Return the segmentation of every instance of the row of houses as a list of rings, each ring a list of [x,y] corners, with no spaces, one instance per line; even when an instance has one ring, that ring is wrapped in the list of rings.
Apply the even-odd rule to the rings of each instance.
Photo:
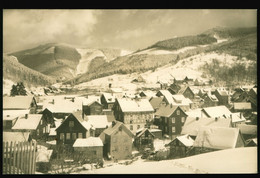
[[[125,159],[131,157],[133,144],[140,149],[144,146],[153,147],[153,139],[166,137],[173,139],[177,136],[186,135],[196,140],[197,135],[192,133],[192,129],[198,132],[200,126],[205,126],[231,128],[237,128],[241,131],[246,132],[254,130],[256,128],[249,128],[246,126],[253,126],[247,124],[242,112],[232,112],[225,106],[226,99],[226,95],[224,91],[217,89],[214,94],[207,92],[206,97],[215,95],[217,99],[218,93],[224,96],[221,103],[213,106],[198,108],[194,105],[198,100],[198,94],[195,94],[191,88],[188,86],[183,89],[180,89],[177,94],[173,94],[168,90],[160,90],[153,94],[145,94],[148,92],[142,92],[135,97],[126,97],[126,95],[119,95],[116,93],[104,93],[100,96],[74,97],[64,97],[60,101],[55,98],[50,98],[46,101],[40,101],[37,103],[35,98],[27,96],[4,97],[3,101],[4,125],[4,132],[30,133],[28,138],[37,139],[44,139],[50,141],[56,141],[56,145],[62,144],[72,146],[76,152],[88,151],[85,155],[89,160],[90,154],[95,161],[99,160],[103,157],[116,160]],[[247,139],[254,139],[254,134],[250,133]],[[234,103],[234,111],[238,111],[237,108]]]

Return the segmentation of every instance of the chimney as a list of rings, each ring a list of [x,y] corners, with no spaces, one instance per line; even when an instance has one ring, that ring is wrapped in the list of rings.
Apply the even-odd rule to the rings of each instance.
[[[199,117],[196,117],[196,121],[200,120],[199,119]]]
[[[113,127],[117,124],[116,123],[114,120],[112,123],[112,127]]]
[[[109,83],[109,87],[110,89],[112,85],[113,84]]]
[[[53,98],[52,103],[55,104],[55,100]]]
[[[28,119],[28,114],[25,114],[25,119]]]
[[[218,121],[218,117],[215,117],[215,121]]]
[[[170,108],[172,108],[173,104],[172,106],[172,102],[170,105]]]
[[[242,113],[240,111],[240,119],[242,119]]]
[[[230,114],[230,118],[232,119],[232,114]]]
[[[74,98],[72,98],[72,102],[74,102]]]

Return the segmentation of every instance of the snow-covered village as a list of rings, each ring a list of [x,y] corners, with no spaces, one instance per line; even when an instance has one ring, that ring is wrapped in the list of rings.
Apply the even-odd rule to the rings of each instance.
[[[256,31],[255,10],[236,10],[236,18],[232,10],[223,11],[219,10],[143,10],[100,10],[96,15],[96,10],[50,10],[4,10],[3,17],[4,46],[3,61],[3,133],[2,174],[224,174],[257,173],[257,112]],[[12,33],[20,33],[8,22],[18,18],[17,23],[26,24],[25,19],[37,14],[40,23],[57,24],[51,28],[59,26],[59,19],[62,23],[71,22],[69,16],[74,19],[79,16],[83,16],[88,20],[82,20],[94,26],[100,21],[112,18],[134,19],[141,13],[153,19],[156,12],[158,19],[152,25],[163,23],[170,25],[182,11],[200,19],[213,13],[221,19],[224,12],[226,19],[230,14],[230,20],[242,21],[237,11],[241,13],[248,22],[248,26],[238,27],[215,27],[223,24],[219,22],[199,31],[195,34],[190,31],[179,33],[177,31],[169,36],[163,35],[134,50],[125,46],[121,49],[117,46],[110,48],[103,43],[104,48],[84,47],[84,44],[68,45],[69,41],[63,41],[54,35],[51,40],[58,40],[62,43],[44,43],[39,40],[39,45],[29,45],[30,39],[20,44],[26,46],[22,49],[17,45],[11,45]],[[125,32],[120,39],[128,40],[128,35],[139,38],[137,31],[133,34],[125,31],[117,31],[117,34]],[[78,36],[74,36],[76,42],[83,35],[81,30]],[[146,21],[136,20],[139,28]],[[60,30],[65,34],[67,27],[60,26]],[[52,21],[53,14],[57,14],[57,19]],[[74,22],[75,27],[84,27]],[[39,33],[30,31],[32,36]],[[95,32],[87,32],[94,37]],[[124,28],[122,23],[119,27],[110,28]],[[162,23],[158,17],[163,17]]]

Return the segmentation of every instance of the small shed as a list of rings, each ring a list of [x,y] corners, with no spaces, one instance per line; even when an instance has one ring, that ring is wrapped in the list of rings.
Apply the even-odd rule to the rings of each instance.
[[[136,136],[134,141],[134,145],[136,146],[138,150],[142,150],[146,148],[153,148],[153,141],[155,137],[150,131],[148,128],[141,128],[143,129],[139,129],[136,133]]]
[[[93,163],[102,162],[103,158],[103,145],[102,140],[98,137],[90,137],[86,138],[77,138],[73,145],[74,151],[77,153],[75,154],[79,154],[86,159],[88,163]]]
[[[192,149],[192,148],[194,141],[188,134],[184,134],[186,135],[178,136],[177,137],[165,146],[170,146],[170,157],[174,158],[185,157],[191,154],[190,152]]]

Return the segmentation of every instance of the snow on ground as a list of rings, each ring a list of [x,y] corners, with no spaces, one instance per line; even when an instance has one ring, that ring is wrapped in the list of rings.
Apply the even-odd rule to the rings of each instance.
[[[80,172],[76,174],[185,174],[208,173],[212,174],[217,173],[257,173],[257,147],[246,147],[242,148],[229,149],[202,154],[189,157],[177,159],[158,161],[147,161],[140,159],[136,161],[129,165],[121,165],[116,163],[111,166],[98,169],[80,171]]]
[[[108,59],[107,58],[102,51],[101,51],[97,49],[80,49],[78,48],[77,50],[79,54],[80,52],[81,58],[77,67],[76,71],[76,75],[81,74],[87,72],[89,64],[90,64],[91,60],[92,60],[96,57],[104,57],[104,59]]]
[[[167,139],[163,140],[159,139],[155,139],[154,142],[154,150],[157,151],[161,149],[165,149],[165,144],[168,144],[171,140],[172,139]]]

